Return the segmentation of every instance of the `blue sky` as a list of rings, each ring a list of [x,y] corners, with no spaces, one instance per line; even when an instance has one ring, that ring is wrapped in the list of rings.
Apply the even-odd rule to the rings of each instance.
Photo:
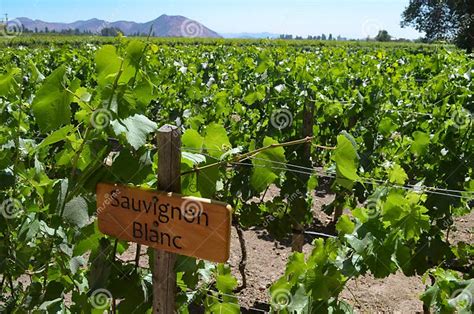
[[[26,17],[53,22],[70,22],[94,17],[110,21],[127,20],[142,22],[152,20],[163,14],[174,15],[182,15],[200,22],[212,29],[221,33],[258,32],[285,33],[305,36],[331,33],[335,36],[339,35],[352,38],[364,38],[368,36],[375,36],[379,29],[387,29],[394,37],[416,38],[421,35],[413,29],[403,29],[400,26],[401,15],[409,0],[404,0],[240,0],[55,0],[0,0],[0,14],[8,13],[10,17]]]

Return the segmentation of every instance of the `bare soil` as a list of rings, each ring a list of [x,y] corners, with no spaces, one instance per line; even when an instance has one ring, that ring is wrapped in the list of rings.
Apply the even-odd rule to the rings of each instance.
[[[419,276],[409,277],[400,272],[383,279],[376,279],[370,275],[363,276],[349,281],[341,295],[342,299],[350,303],[357,312],[362,313],[423,313],[423,304],[418,298],[426,288]],[[249,308],[259,307],[261,303],[269,303],[268,287],[284,273],[287,259],[291,254],[291,242],[279,242],[271,238],[266,231],[254,228],[244,232],[248,256],[246,268],[247,286],[239,295],[239,299],[242,306]],[[451,243],[456,243],[461,241],[472,244],[474,240],[474,212],[466,216],[455,219],[454,226],[451,231],[449,238]],[[331,217],[324,214],[321,210],[323,205],[328,204],[335,198],[331,194],[320,197],[315,197],[313,205],[315,220],[320,223],[322,229],[331,221]],[[236,277],[241,278],[238,268],[241,257],[241,252],[237,234],[233,228],[232,234],[231,255],[229,262]],[[312,249],[311,243],[314,238],[307,236],[303,250],[307,255]]]

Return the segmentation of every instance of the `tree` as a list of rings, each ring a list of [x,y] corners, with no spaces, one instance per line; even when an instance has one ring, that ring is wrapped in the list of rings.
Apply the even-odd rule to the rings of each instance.
[[[113,27],[106,27],[101,30],[101,35],[103,36],[114,37],[118,35],[119,33],[123,33],[119,28]]]
[[[386,42],[391,41],[391,37],[387,31],[385,30],[380,30],[378,34],[375,38],[376,41],[382,42]]]
[[[409,26],[415,27],[418,31],[426,33],[426,37],[429,41],[444,40],[453,41],[460,47],[466,49],[471,53],[474,46],[474,1],[470,0],[410,0],[410,3],[403,13],[402,17],[403,19],[401,23],[402,27]]]

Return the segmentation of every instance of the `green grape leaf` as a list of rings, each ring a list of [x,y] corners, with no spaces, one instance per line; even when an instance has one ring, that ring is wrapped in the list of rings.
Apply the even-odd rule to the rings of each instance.
[[[354,182],[360,179],[357,173],[358,156],[355,147],[351,141],[344,135],[339,135],[337,138],[337,147],[335,151],[335,156],[337,177],[336,182],[342,186],[348,189],[352,188]]]
[[[291,301],[287,308],[290,313],[300,314],[307,313],[307,307],[309,303],[309,296],[307,295],[303,284],[299,284],[298,287],[294,293],[291,298]]]
[[[258,90],[250,93],[245,96],[244,99],[245,103],[249,105],[249,106],[254,104],[255,102],[264,100],[265,98],[265,93],[261,90],[260,89]]]
[[[307,185],[307,187],[308,191],[312,191],[316,189],[319,185],[319,180],[318,176],[314,175],[312,175],[309,179]]]
[[[142,57],[144,50],[146,44],[142,41],[138,40],[132,40],[128,45],[126,49],[126,59],[133,67],[138,68],[139,66],[140,61]]]
[[[211,313],[233,314],[237,314],[241,313],[239,305],[231,303],[217,303],[212,306],[210,310],[211,310]]]
[[[62,179],[58,180],[54,183],[54,187],[53,192],[49,201],[50,205],[50,209],[51,211],[59,214],[65,205],[65,203],[69,187],[69,181],[66,177],[66,179]]]
[[[382,119],[378,127],[378,131],[385,136],[388,136],[397,129],[397,125],[394,123],[390,117],[386,117]]]
[[[390,226],[393,228],[398,228],[402,230],[406,240],[413,239],[417,241],[424,230],[429,230],[430,226],[430,220],[428,215],[425,214],[429,211],[425,207],[419,204],[421,196],[415,193],[410,193],[405,197],[396,191],[392,191],[387,197],[386,201],[383,206],[382,216],[386,226]]]
[[[54,312],[61,312],[61,305],[63,301],[63,298],[57,298],[52,300],[43,302],[39,307],[38,309],[41,311],[49,312],[53,313]]]
[[[88,208],[87,203],[84,198],[80,197],[75,197],[65,205],[63,216],[66,220],[78,227],[81,228],[85,226],[89,223]]]
[[[408,180],[408,176],[405,171],[400,165],[396,164],[388,171],[389,182],[401,185],[404,185],[407,180]]]
[[[121,182],[126,182],[130,184],[142,184],[145,179],[150,175],[154,175],[153,169],[152,160],[149,152],[142,153],[141,151],[134,153],[128,150],[123,149],[119,154],[114,160],[111,168],[110,169],[110,176],[107,177],[108,180],[113,181],[118,180]]]
[[[417,241],[420,237],[423,232],[430,229],[430,217],[425,214],[429,211],[424,206],[411,204],[410,209],[411,209],[407,214],[400,223],[400,227],[404,230],[405,239],[409,240],[413,239]]]
[[[198,190],[201,194],[202,197],[208,198],[212,198],[216,192],[217,188],[217,182],[219,179],[219,167],[211,167],[211,168],[200,170],[197,176]]]
[[[336,230],[342,235],[348,234],[352,234],[354,232],[355,228],[355,224],[351,221],[350,217],[346,215],[342,215],[336,224]]]
[[[216,284],[217,288],[221,293],[228,294],[232,293],[232,292],[237,286],[237,279],[230,274],[221,274],[216,277]]]
[[[58,130],[55,131],[46,138],[39,144],[37,148],[42,148],[59,142],[65,140],[68,135],[75,129],[73,125],[66,125],[68,126],[63,127]]]
[[[430,142],[430,135],[423,132],[417,131],[413,133],[413,136],[414,140],[411,146],[410,151],[416,155],[420,156],[424,154],[426,151]]]
[[[32,110],[41,131],[44,133],[54,130],[65,124],[70,124],[71,112],[70,106],[72,99],[71,94],[66,90],[64,86],[66,78],[66,68],[61,66],[54,71],[44,82],[37,92],[32,104]]]
[[[20,88],[19,82],[21,82],[21,69],[17,68],[11,68],[6,74],[0,75],[0,97],[7,97],[15,95],[18,95]]]
[[[290,256],[287,263],[285,274],[288,275],[295,275],[296,279],[298,277],[307,270],[307,266],[305,261],[305,257],[303,253],[296,252],[291,255]]]
[[[112,121],[111,124],[114,131],[117,136],[124,134],[129,144],[136,150],[143,146],[146,142],[148,134],[157,131],[157,124],[149,119],[145,116],[136,114],[137,115],[132,116],[120,121],[116,120]]]
[[[187,129],[182,136],[182,141],[183,147],[194,149],[199,151],[203,148],[204,142],[204,138],[195,130],[191,129]]]
[[[116,52],[116,48],[111,45],[104,45],[97,51],[95,56],[96,66],[96,70],[98,75],[97,79],[99,86],[103,89],[109,84],[113,84],[116,75],[120,69],[121,61]]]
[[[403,207],[406,202],[404,196],[397,192],[392,192],[388,195],[383,207],[382,214],[385,221],[395,222],[401,219],[404,210]]]
[[[186,152],[182,152],[182,156],[183,162],[187,163],[190,167],[198,165],[206,162],[206,158],[204,155]]]
[[[436,285],[434,285],[432,286],[427,288],[423,294],[421,295],[420,299],[427,308],[429,308],[436,303],[436,298],[439,293],[440,288]]]
[[[231,145],[225,129],[223,126],[215,123],[211,123],[206,129],[206,134],[204,140],[204,145],[209,151],[209,155],[218,158],[224,153],[231,148]]]
[[[76,243],[73,250],[73,255],[77,256],[82,255],[89,251],[97,250],[99,244],[99,240],[103,237],[102,233],[98,230],[98,222],[97,219],[94,223],[87,226],[81,229],[81,235],[76,239]]]
[[[277,168],[283,168],[286,166],[280,165],[286,163],[285,151],[282,146],[275,148],[271,148],[257,154],[253,160],[252,158],[252,163],[254,167],[252,172],[251,179],[251,186],[258,192],[264,191],[268,185],[275,182],[275,181],[284,170],[274,169],[276,165],[277,165]],[[278,144],[278,142],[269,137],[266,137],[263,143],[264,147],[269,146],[273,144]],[[274,162],[281,163],[281,164],[275,164]]]

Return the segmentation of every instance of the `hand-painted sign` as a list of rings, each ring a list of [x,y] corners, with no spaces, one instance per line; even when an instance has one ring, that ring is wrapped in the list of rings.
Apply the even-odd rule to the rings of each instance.
[[[176,194],[109,184],[99,183],[96,190],[97,198],[97,209],[100,232],[127,241],[134,242],[170,252],[221,263],[228,261],[230,249],[231,207],[226,204],[205,199],[181,196]]]

